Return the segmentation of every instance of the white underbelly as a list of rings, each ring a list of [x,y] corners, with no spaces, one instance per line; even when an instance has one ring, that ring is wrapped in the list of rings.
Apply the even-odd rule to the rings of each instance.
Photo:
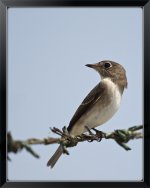
[[[121,99],[121,94],[119,90],[115,84],[110,81],[106,80],[107,84],[111,84],[111,88],[109,92],[111,97],[109,104],[105,105],[102,104],[101,97],[95,104],[91,110],[90,110],[80,118],[77,122],[73,127],[72,131],[71,132],[72,135],[78,135],[83,133],[87,131],[87,129],[85,129],[85,126],[87,126],[90,128],[94,128],[105,123],[106,122],[110,119],[112,118],[112,117],[117,111],[120,105]]]
[[[99,104],[99,102],[92,110],[96,113],[93,113],[90,111],[87,113],[85,123],[89,128],[93,128],[103,124],[108,121],[108,120],[112,118],[112,117],[117,111],[119,107],[120,103],[116,102],[115,99],[112,99],[111,103],[108,105],[102,108]]]

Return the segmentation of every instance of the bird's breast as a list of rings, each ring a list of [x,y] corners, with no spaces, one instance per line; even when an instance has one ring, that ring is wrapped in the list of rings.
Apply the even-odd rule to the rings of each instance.
[[[117,111],[120,105],[121,99],[121,93],[117,85],[114,83],[109,79],[103,79],[102,81],[104,84],[106,88],[106,92],[105,92],[104,96],[101,96],[98,101],[94,104],[92,108],[85,113],[75,124],[71,132],[72,135],[78,135],[83,133],[86,131],[85,126],[87,126],[90,128],[94,128],[100,125],[101,125],[110,119]]]

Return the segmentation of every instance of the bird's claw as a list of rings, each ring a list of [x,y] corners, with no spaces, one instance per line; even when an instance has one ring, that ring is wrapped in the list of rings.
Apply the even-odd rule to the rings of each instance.
[[[87,130],[89,134],[89,135],[94,136],[95,136],[95,140],[99,142],[101,141],[104,136],[105,136],[103,132],[98,130],[94,128],[91,129],[94,130],[96,134],[93,134],[91,130],[90,130],[88,126],[85,126],[85,127]],[[94,141],[89,139],[88,142],[92,142]]]
[[[97,141],[100,142],[104,136],[104,133],[103,132],[98,130],[94,128],[91,129],[94,130],[96,133]]]
[[[92,132],[88,126],[85,126],[86,129],[90,135],[94,135],[93,134]]]

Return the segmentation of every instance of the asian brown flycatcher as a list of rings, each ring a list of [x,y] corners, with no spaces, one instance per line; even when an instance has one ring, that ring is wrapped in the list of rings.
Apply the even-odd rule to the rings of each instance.
[[[111,118],[117,111],[120,105],[121,100],[124,89],[125,88],[127,87],[127,83],[126,72],[124,68],[119,64],[115,62],[107,60],[105,60],[94,64],[87,64],[86,66],[94,69],[100,74],[101,78],[101,82],[96,85],[90,92],[83,101],[76,111],[74,115],[71,120],[67,129],[70,135],[76,136],[81,134],[87,131],[87,127],[90,129],[98,126],[103,124]],[[53,167],[63,152],[63,149],[61,145],[60,145],[54,154],[50,159],[47,164],[47,166],[51,166],[52,169]]]

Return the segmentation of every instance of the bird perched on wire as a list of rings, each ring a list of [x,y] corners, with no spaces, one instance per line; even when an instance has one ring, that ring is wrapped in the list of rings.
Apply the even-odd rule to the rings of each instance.
[[[99,73],[101,77],[101,81],[95,86],[85,98],[76,111],[74,115],[71,120],[67,129],[70,135],[76,136],[81,134],[87,131],[87,126],[90,130],[91,129],[103,124],[109,120],[117,111],[120,105],[121,100],[124,89],[125,88],[127,88],[127,81],[126,72],[124,68],[119,64],[115,62],[109,60],[105,60],[94,64],[87,64],[86,66],[94,69],[95,70]],[[47,163],[47,166],[51,166],[52,169],[63,152],[63,149],[61,145],[60,145],[54,154]]]

